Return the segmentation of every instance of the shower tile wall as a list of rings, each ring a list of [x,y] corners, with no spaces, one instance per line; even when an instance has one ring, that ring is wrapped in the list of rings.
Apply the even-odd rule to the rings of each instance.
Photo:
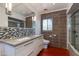
[[[53,28],[52,32],[45,32],[41,29],[43,35],[44,33],[44,38],[48,40],[50,40],[50,42],[49,46],[52,47],[66,48],[67,43],[66,45],[67,41],[67,37],[66,34],[67,36],[66,29],[66,21],[67,23],[66,14],[66,10],[60,10],[62,11],[53,12],[45,14],[42,14],[41,16],[41,20],[42,20],[47,17],[49,17],[49,16],[53,18]],[[53,33],[54,34],[58,35],[55,37],[53,37]],[[52,38],[49,38],[49,35],[52,35]]]

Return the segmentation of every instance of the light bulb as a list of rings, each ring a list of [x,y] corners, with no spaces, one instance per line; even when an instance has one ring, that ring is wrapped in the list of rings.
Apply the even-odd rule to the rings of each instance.
[[[9,3],[8,6],[8,10],[11,11],[12,11],[12,3]]]
[[[11,14],[12,8],[12,3],[6,3],[5,6],[6,10],[6,14]]]

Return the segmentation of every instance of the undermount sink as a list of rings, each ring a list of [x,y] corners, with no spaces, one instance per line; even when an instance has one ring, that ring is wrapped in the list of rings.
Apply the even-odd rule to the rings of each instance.
[[[6,41],[15,42],[20,42],[24,41],[29,40],[33,37],[30,36],[28,37],[19,38],[13,37],[9,39],[5,39]]]
[[[16,41],[21,41],[30,39],[30,37],[28,37],[24,38],[16,39]]]

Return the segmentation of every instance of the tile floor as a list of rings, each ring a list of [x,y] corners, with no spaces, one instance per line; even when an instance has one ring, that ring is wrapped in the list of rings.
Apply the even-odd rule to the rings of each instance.
[[[48,49],[44,49],[37,55],[40,56],[69,56],[69,51],[67,49],[59,48],[46,48]]]

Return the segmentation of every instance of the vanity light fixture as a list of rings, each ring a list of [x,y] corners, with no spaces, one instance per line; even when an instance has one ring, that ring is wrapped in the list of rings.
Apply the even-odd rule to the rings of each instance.
[[[12,9],[12,3],[6,3],[5,6],[5,11],[7,15],[11,15]]]
[[[36,21],[36,16],[34,12],[32,12],[32,21]]]
[[[32,16],[32,20],[35,21],[36,21],[36,16]]]

